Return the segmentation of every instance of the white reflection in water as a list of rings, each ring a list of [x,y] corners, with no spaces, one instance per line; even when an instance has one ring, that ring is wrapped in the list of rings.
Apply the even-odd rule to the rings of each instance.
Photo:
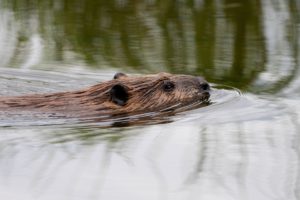
[[[17,41],[16,36],[17,30],[18,32],[17,24],[14,20],[13,15],[13,13],[5,10],[1,10],[0,15],[0,63],[0,67],[8,66],[7,65],[13,56],[14,55]]]
[[[295,102],[282,99],[281,103],[291,109],[287,109],[283,112],[268,112],[276,109],[265,104],[263,100],[255,99],[258,105],[255,113],[249,113],[237,104],[239,109],[234,109],[230,107],[216,108],[212,109],[215,120],[203,120],[200,111],[197,119],[192,117],[190,121],[183,123],[179,121],[168,124],[134,128],[110,129],[85,128],[81,129],[53,128],[49,127],[32,129],[2,129],[0,140],[0,196],[10,199],[47,199],[197,199],[228,199],[232,200],[249,199],[287,199],[292,200],[297,198],[295,191],[299,188],[298,172],[299,158],[297,134],[300,127],[299,116],[291,117],[300,110]],[[267,112],[269,117],[255,119],[255,115],[261,116]],[[228,116],[232,120],[225,120]],[[225,112],[217,112],[218,109]],[[189,114],[184,117],[189,118]],[[240,119],[245,116],[245,120]],[[251,96],[247,97],[252,100]]]
[[[28,50],[29,52],[27,57],[23,64],[19,67],[22,69],[28,69],[37,64],[41,61],[41,57],[43,53],[43,49],[42,40],[38,34],[34,34],[36,35],[32,35],[29,41],[28,48]]]
[[[289,12],[289,6],[287,1],[281,0],[276,1],[276,5],[273,0],[267,0],[263,2],[263,7],[264,27],[263,29],[264,31],[267,54],[266,53],[267,58],[266,69],[259,77],[256,81],[257,87],[268,84],[270,85],[274,84],[279,81],[284,79],[284,77],[288,77],[295,72],[295,60],[294,49],[297,44],[291,46],[290,38],[294,28],[291,24],[292,18],[292,13]]]

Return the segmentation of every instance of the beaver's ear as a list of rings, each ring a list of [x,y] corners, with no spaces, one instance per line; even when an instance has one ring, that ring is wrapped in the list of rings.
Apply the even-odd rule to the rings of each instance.
[[[129,96],[127,90],[123,85],[119,84],[115,85],[111,88],[110,93],[111,97],[111,101],[116,104],[122,106],[124,106],[128,100]]]
[[[127,75],[123,73],[122,73],[119,72],[115,74],[113,78],[114,79],[118,79],[127,77]]]

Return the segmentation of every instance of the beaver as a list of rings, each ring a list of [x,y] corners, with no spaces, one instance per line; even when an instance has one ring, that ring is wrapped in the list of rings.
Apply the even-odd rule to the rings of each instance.
[[[94,117],[98,117],[109,118],[113,116],[124,115],[137,114],[149,112],[158,112],[166,110],[174,109],[197,102],[204,102],[209,100],[210,94],[210,86],[204,78],[187,75],[176,75],[162,72],[164,73],[140,76],[129,76],[123,73],[116,73],[112,80],[106,81],[87,88],[75,91],[53,93],[47,94],[36,94],[20,96],[8,96],[0,97],[0,111],[8,113],[12,111],[16,112],[27,112],[42,113],[50,117],[71,117],[75,118]]]

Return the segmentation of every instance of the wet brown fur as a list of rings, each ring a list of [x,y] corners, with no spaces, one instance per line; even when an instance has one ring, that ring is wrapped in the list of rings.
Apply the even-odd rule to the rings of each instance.
[[[112,80],[98,84],[88,88],[76,91],[55,93],[51,94],[39,94],[22,96],[0,97],[0,111],[28,111],[42,113],[47,113],[53,116],[76,117],[103,116],[109,116],[122,114],[139,113],[158,111],[174,107],[177,107],[198,101],[208,100],[209,94],[207,90],[201,90],[200,84],[206,81],[198,77],[183,75],[174,75],[166,73],[159,74],[142,76],[137,76],[129,77],[124,75]],[[127,91],[128,99],[124,105],[119,105],[112,100],[111,90],[115,85],[120,85]],[[166,91],[163,89],[165,82],[172,82],[175,87],[173,91]]]

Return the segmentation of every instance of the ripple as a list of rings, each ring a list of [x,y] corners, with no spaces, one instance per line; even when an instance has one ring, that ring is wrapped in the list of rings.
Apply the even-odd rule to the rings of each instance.
[[[211,97],[211,105],[203,108],[197,109],[185,113],[177,118],[178,123],[187,123],[206,124],[204,125],[211,124],[234,123],[246,121],[259,120],[269,120],[284,113],[286,106],[282,105],[277,99],[277,101],[272,98],[268,98],[268,96],[259,96],[248,93],[244,94],[238,89],[230,86],[222,85],[213,85]]]

